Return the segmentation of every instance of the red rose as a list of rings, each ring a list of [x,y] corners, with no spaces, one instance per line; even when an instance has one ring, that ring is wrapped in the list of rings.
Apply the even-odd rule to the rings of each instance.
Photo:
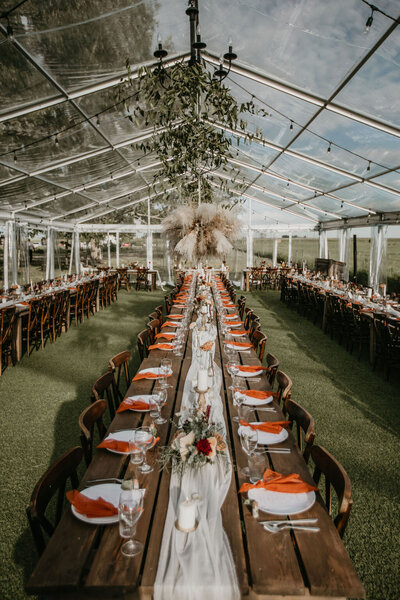
[[[201,302],[201,298],[199,297],[196,298],[197,302]]]
[[[197,441],[196,448],[198,452],[203,454],[207,457],[211,452],[212,451],[211,446],[207,439],[202,439],[202,440]]]

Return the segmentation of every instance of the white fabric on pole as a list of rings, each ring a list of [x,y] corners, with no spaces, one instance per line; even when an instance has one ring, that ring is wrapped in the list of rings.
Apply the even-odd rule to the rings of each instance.
[[[46,272],[45,279],[48,280],[50,279],[50,258],[51,236],[50,231],[51,233],[51,228],[49,227],[47,228],[46,247]]]
[[[221,509],[230,485],[232,474],[232,467],[228,453],[227,461],[221,460],[197,469],[187,469],[182,478],[176,473],[171,473],[168,511],[166,517],[154,589],[154,600],[233,600],[239,600],[240,596],[234,562],[228,539],[222,524]],[[185,419],[185,412],[196,405],[196,395],[192,387],[192,380],[197,379],[198,366],[205,367],[206,353],[198,347],[217,334],[213,327],[210,332],[200,332],[194,336],[192,363],[187,374],[182,397],[181,419]],[[198,528],[192,533],[182,533],[175,528],[179,504],[194,492],[198,492],[202,499],[198,506]],[[210,421],[223,424],[224,428],[221,433],[225,436],[225,428],[221,395],[222,377],[221,369],[214,363],[214,375],[212,389],[207,395],[207,400],[211,405]]]
[[[116,267],[119,268],[120,266],[120,234],[118,230],[116,233]]]
[[[76,274],[80,274],[81,267],[80,264],[80,246],[79,233],[76,229],[75,234],[75,240],[74,238],[75,244],[75,270]]]
[[[274,238],[273,243],[273,266],[275,267],[277,264],[277,258],[278,242],[278,238]]]
[[[289,233],[288,248],[288,265],[291,265],[292,261],[292,233]]]
[[[111,256],[110,239],[110,234],[111,233],[107,232],[107,261],[108,267],[111,267]]]
[[[378,225],[371,227],[370,261],[369,276],[369,284],[375,292],[378,291],[380,283],[385,283],[386,279],[386,275],[384,267],[384,261],[386,253],[386,242],[387,226]]]
[[[71,242],[70,255],[70,260],[69,264],[68,275],[71,275],[72,273],[73,264],[74,250],[74,242],[75,244],[74,237],[74,232],[72,232]]]
[[[8,290],[9,286],[9,265],[10,243],[10,221],[7,221],[5,226],[4,241],[4,245],[3,268],[3,284],[4,290]]]

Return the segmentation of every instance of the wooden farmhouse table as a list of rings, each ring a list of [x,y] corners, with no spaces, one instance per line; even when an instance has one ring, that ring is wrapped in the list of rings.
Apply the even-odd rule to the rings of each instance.
[[[149,270],[148,272],[148,276],[150,276],[151,280],[151,291],[155,291],[156,289],[156,285],[157,271],[155,270]],[[138,275],[137,274],[137,269],[132,269],[128,268],[127,271],[128,276]],[[108,270],[108,273],[112,273],[113,274],[117,273],[118,270],[116,268],[112,268]]]
[[[229,490],[222,508],[223,523],[232,551],[242,598],[286,600],[310,596],[316,600],[327,599],[364,598],[365,592],[339,535],[320,498],[302,517],[318,517],[320,533],[282,531],[278,534],[268,533],[253,517],[238,491],[244,480],[239,469],[247,464],[237,432],[237,425],[231,420],[236,413],[229,388],[230,377],[226,369],[220,333],[216,343],[215,362],[222,367],[223,377],[222,397],[227,428],[227,441],[234,469]],[[144,552],[130,559],[122,555],[118,524],[102,527],[83,523],[74,517],[68,507],[29,579],[26,592],[44,597],[76,599],[83,598],[138,598],[148,600],[152,598],[169,496],[170,473],[166,470],[160,472],[157,466],[158,447],[170,443],[176,428],[169,422],[158,427],[159,445],[148,453],[148,459],[155,467],[153,472],[143,478],[139,485],[146,488],[144,512],[138,523],[136,536],[144,545]],[[172,417],[180,408],[184,383],[191,363],[191,330],[187,334],[183,357],[177,357],[168,351],[153,350],[142,363],[141,368],[158,366],[162,357],[172,357],[173,375],[169,378],[168,399],[162,415]],[[81,489],[88,480],[115,477],[132,477],[133,467],[126,456],[111,453],[106,450],[97,449],[81,483]],[[267,454],[269,465],[274,470],[285,473],[297,472],[307,481],[314,482],[290,432],[284,446],[290,446],[291,454]],[[148,413],[125,411],[116,415],[109,428],[109,432],[151,424],[151,420]],[[151,393],[154,381],[141,380],[132,383],[126,395]],[[258,413],[259,419],[282,420],[284,416],[274,399],[275,413]],[[252,352],[236,358],[247,364],[260,364],[256,354]],[[263,375],[252,385],[253,389],[270,389],[267,378]],[[260,513],[259,520],[274,519],[272,515]],[[179,313],[180,309],[174,308],[173,313]],[[165,332],[175,331],[164,327]]]

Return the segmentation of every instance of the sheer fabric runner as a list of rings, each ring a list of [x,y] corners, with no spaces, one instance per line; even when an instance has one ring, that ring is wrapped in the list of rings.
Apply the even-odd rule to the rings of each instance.
[[[173,472],[171,476],[168,507],[154,589],[154,600],[161,600],[240,600],[240,595],[234,563],[228,539],[222,525],[221,509],[230,485],[232,474],[232,465],[228,454],[228,461],[219,461],[196,470],[188,470],[181,478]],[[178,515],[178,505],[188,497],[194,492],[198,492],[202,499],[198,507],[199,528],[188,534],[178,531],[174,525]],[[188,372],[184,387],[181,411],[182,415],[195,404],[196,396],[192,389],[192,380],[197,379],[197,371],[204,358],[202,351],[195,348],[208,340],[205,332],[199,335],[199,339],[194,339],[192,364]],[[210,420],[224,424],[223,435],[226,435],[221,394],[222,376],[221,369],[214,363],[213,389],[207,394],[211,404]]]

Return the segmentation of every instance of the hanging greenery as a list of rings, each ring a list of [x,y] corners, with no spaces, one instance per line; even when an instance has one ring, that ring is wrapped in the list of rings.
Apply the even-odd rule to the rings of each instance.
[[[161,65],[154,69],[142,68],[137,79],[132,77],[129,61],[127,60],[128,80],[120,84],[118,92],[118,100],[127,96],[127,88],[133,87],[136,91],[136,100],[131,104],[126,103],[125,108],[127,118],[141,130],[152,128],[152,136],[132,146],[147,155],[154,154],[160,162],[160,167],[154,175],[154,185],[165,180],[164,188],[172,186],[183,191],[191,197],[198,195],[197,182],[201,181],[201,202],[210,202],[214,200],[212,188],[205,178],[205,174],[209,173],[221,190],[227,190],[229,181],[212,174],[220,168],[229,173],[231,181],[235,182],[238,172],[230,166],[232,138],[226,135],[224,131],[209,122],[214,122],[226,128],[240,130],[243,134],[244,141],[250,142],[256,134],[249,133],[246,129],[247,123],[243,118],[243,113],[254,113],[254,103],[248,102],[239,106],[227,87],[213,77],[202,62],[190,65],[184,61],[166,69]]]

